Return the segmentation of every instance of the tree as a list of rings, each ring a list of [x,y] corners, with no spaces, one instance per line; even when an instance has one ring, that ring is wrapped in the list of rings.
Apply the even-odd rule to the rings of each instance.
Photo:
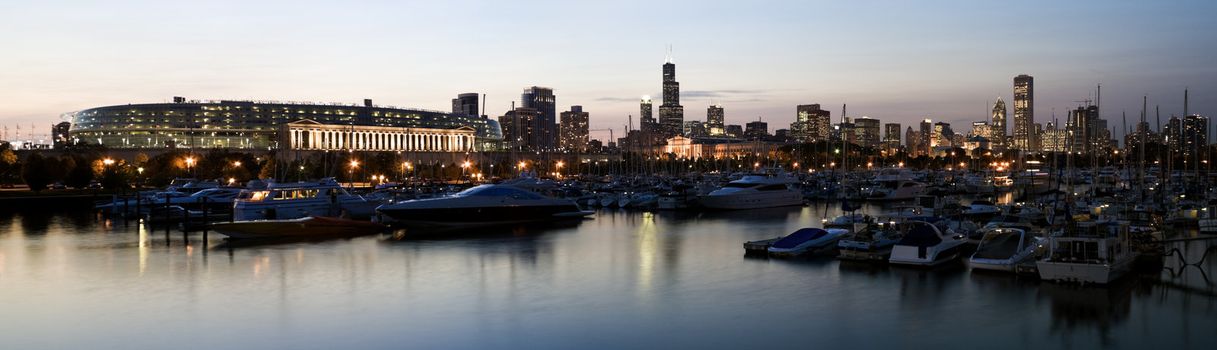
[[[66,186],[79,189],[84,188],[93,180],[94,175],[88,159],[77,157],[71,157],[64,161],[64,165],[67,171],[64,181]]]
[[[38,153],[31,153],[26,159],[23,165],[21,174],[24,181],[29,187],[31,191],[38,193],[47,188],[50,181],[50,173],[48,172],[45,159]]]
[[[15,177],[15,172],[19,166],[19,160],[17,156],[13,151],[9,143],[5,142],[6,143],[0,143],[0,183],[9,183],[13,181]]]

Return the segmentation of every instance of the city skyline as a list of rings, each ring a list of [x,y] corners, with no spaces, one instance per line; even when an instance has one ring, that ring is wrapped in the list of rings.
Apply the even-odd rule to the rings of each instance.
[[[577,20],[555,15],[568,10],[599,11],[595,18],[577,18],[587,24],[553,36],[554,47],[541,46],[525,53],[512,47],[513,34],[490,31],[517,9],[496,3],[369,5],[359,15],[377,19],[406,10],[416,14],[439,13],[452,7],[474,7],[476,22],[435,26],[432,33],[411,32],[409,26],[371,20],[349,24],[349,17],[327,13],[322,6],[241,5],[251,13],[243,16],[222,11],[226,3],[101,5],[83,3],[60,6],[16,3],[1,15],[0,37],[12,50],[0,62],[15,69],[1,71],[0,108],[0,125],[49,127],[64,113],[97,106],[166,101],[175,96],[202,99],[263,99],[355,103],[367,97],[384,104],[448,111],[453,96],[469,92],[486,94],[485,114],[495,118],[519,101],[521,87],[552,86],[559,111],[578,104],[591,114],[591,129],[622,129],[631,114],[637,121],[639,96],[662,96],[660,71],[668,44],[673,46],[672,61],[679,66],[684,109],[697,112],[716,102],[725,109],[725,123],[741,125],[760,117],[774,129],[787,127],[795,118],[797,105],[821,104],[839,120],[841,104],[849,103],[849,117],[865,116],[909,126],[925,118],[961,126],[988,118],[996,96],[1013,102],[1010,81],[1018,73],[1035,76],[1035,122],[1047,123],[1054,111],[1060,119],[1103,84],[1103,116],[1119,128],[1118,113],[1140,111],[1141,95],[1162,108],[1163,119],[1183,113],[1183,88],[1191,89],[1191,112],[1211,116],[1217,91],[1217,69],[1211,63],[1215,48],[1200,44],[1215,34],[1202,18],[1216,5],[1197,2],[1168,4],[1044,3],[999,11],[967,3],[841,5],[774,2],[771,6],[677,3],[651,5],[639,16],[630,5],[551,4],[536,25],[555,28]],[[211,14],[208,19],[142,18],[150,12],[182,9]],[[478,34],[463,44],[476,48],[468,55],[446,55],[453,43],[440,40]],[[799,13],[841,13],[810,23],[799,22]],[[1036,19],[1024,28],[1011,28],[1019,16]],[[614,19],[627,18],[637,24],[618,29]],[[705,121],[702,113],[686,113],[684,120]],[[730,13],[727,23],[706,20]],[[850,24],[864,18],[883,25]],[[1149,29],[1126,23],[1155,23]],[[814,49],[795,43],[815,41]],[[435,21],[420,14],[419,24]],[[732,27],[733,20],[753,25]],[[608,139],[598,131],[591,138]]]

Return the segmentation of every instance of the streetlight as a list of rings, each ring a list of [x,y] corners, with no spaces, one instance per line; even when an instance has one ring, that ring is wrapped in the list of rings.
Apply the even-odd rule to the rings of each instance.
[[[114,160],[110,158],[106,158],[102,160],[103,164],[107,166],[115,164],[115,160]]]
[[[242,164],[242,162],[238,161],[234,161],[233,164],[234,167],[240,167]]]

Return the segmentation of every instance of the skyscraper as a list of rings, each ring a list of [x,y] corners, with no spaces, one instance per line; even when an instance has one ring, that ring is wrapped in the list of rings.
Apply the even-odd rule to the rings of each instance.
[[[991,121],[989,128],[989,135],[983,137],[989,138],[992,150],[1002,151],[1006,148],[1007,122],[1007,108],[1005,103],[1001,97],[998,97],[992,110]]]
[[[899,148],[901,144],[901,124],[897,123],[886,123],[884,126],[884,136],[883,140],[885,148],[889,150],[894,150]]]
[[[662,134],[664,138],[675,136],[681,134],[683,127],[683,108],[680,104],[679,95],[679,84],[675,79],[675,64],[673,64],[669,53],[666,63],[662,66],[663,79],[662,86],[663,99],[662,104],[659,108],[659,122]]]
[[[640,130],[647,132],[654,132],[654,129],[657,124],[653,114],[653,108],[651,96],[647,96],[643,95],[641,99],[640,106]]]
[[[767,123],[759,120],[747,123],[746,123],[744,132],[745,136],[751,139],[759,139],[767,137],[769,135],[768,130]]]
[[[1014,106],[1013,129],[1013,144],[1011,147],[1027,151],[1038,149],[1035,140],[1036,136],[1034,132],[1034,117],[1033,113],[1034,103],[1034,90],[1033,77],[1024,74],[1014,77]]]
[[[1208,118],[1196,114],[1192,114],[1184,117],[1182,121],[1182,127],[1180,136],[1181,146],[1180,150],[1187,161],[1195,166],[1197,152],[1202,151],[1203,147],[1208,146]]]
[[[580,105],[571,106],[570,111],[562,112],[560,116],[559,139],[559,146],[563,151],[585,152],[589,141],[589,113],[583,111]]]
[[[707,108],[707,121],[705,125],[707,132],[710,136],[721,136],[725,135],[724,110],[721,106],[722,105],[714,104]]]
[[[791,133],[794,138],[801,142],[807,142],[819,140],[827,140],[831,132],[831,115],[830,111],[821,109],[820,104],[809,104],[796,106],[796,120],[791,126]]]
[[[537,141],[536,146],[538,150],[550,150],[556,148],[557,144],[556,140],[558,135],[557,130],[556,99],[552,88],[533,86],[524,89],[522,96],[522,107],[527,108],[533,108],[539,112],[537,123]]]
[[[932,150],[931,137],[933,133],[933,124],[931,120],[927,118],[922,121],[919,126],[917,154],[924,155],[930,155]]]
[[[539,150],[541,141],[541,113],[534,108],[523,107],[519,107],[506,113],[499,118],[506,147],[513,150],[524,151]]]
[[[875,147],[879,146],[880,138],[880,120],[864,116],[854,120],[855,129],[857,134],[858,144],[865,147]]]
[[[480,115],[479,102],[479,94],[475,93],[462,93],[452,100],[452,114],[458,114],[471,115],[476,116]]]

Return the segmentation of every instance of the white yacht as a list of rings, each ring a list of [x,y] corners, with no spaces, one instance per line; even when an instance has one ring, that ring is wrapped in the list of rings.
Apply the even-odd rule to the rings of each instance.
[[[749,209],[802,205],[803,197],[801,193],[790,186],[792,180],[788,178],[753,175],[748,175],[738,180],[732,181],[720,188],[709,193],[699,199],[702,206],[712,209],[724,209],[728,210]]]
[[[1041,280],[1105,284],[1114,281],[1130,271],[1136,258],[1136,253],[1131,244],[1128,226],[1112,222],[1099,223],[1091,222],[1081,222],[1071,225],[1062,235],[1049,238],[1048,255],[1036,263]]]
[[[383,205],[375,210],[387,218],[390,223],[406,226],[425,227],[486,226],[583,218],[595,212],[581,210],[573,200],[548,197],[510,185],[497,185],[487,184],[473,187],[447,197],[413,200]]]
[[[958,257],[966,241],[966,236],[959,234],[955,234],[938,226],[931,218],[926,218],[925,221],[908,221],[904,224],[909,228],[900,240],[892,249],[891,255],[888,261],[893,264],[900,264],[924,266],[936,266],[953,260]]]
[[[306,182],[282,184],[269,184],[265,189],[247,190],[242,192],[234,202],[234,212],[233,217],[235,221],[293,219],[309,216],[345,216],[353,218],[368,218],[372,216],[380,202],[368,200],[358,195],[348,193],[332,178],[327,178],[317,182]]]
[[[999,228],[985,231],[984,235],[979,244],[975,253],[969,258],[968,262],[972,269],[1004,271],[1013,272],[1018,264],[1034,259],[1035,252],[1043,243],[1043,239],[1035,236],[1023,229],[1011,228]]]

